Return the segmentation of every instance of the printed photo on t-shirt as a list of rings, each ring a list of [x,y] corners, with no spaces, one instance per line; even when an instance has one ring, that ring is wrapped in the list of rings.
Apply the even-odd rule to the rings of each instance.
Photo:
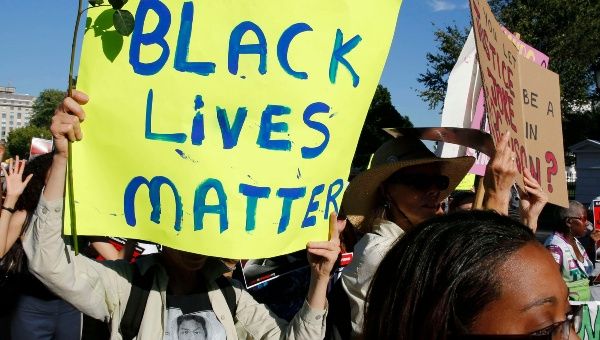
[[[221,340],[226,340],[226,336],[225,329],[212,310],[195,312],[193,313],[185,314],[178,308],[168,308],[168,321],[164,336],[164,340],[204,340],[208,339]]]

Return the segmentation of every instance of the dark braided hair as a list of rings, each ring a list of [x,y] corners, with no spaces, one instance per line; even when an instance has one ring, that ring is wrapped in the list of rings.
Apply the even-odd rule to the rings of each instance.
[[[516,221],[492,212],[476,211],[467,211],[434,218],[422,223],[411,230],[394,245],[382,261],[375,275],[368,294],[364,330],[364,339],[398,339],[445,340],[451,335],[467,334],[477,315],[491,302],[499,298],[501,291],[498,270],[511,255],[527,244],[536,242],[536,238],[530,229]]]

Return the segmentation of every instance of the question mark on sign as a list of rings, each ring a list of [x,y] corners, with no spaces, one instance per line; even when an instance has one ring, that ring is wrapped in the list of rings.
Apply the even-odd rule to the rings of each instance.
[[[553,191],[553,187],[551,183],[552,181],[552,176],[557,174],[558,172],[558,165],[556,159],[556,158],[552,152],[548,151],[545,154],[545,158],[547,163],[552,165],[547,168],[547,174],[548,190],[551,194]]]

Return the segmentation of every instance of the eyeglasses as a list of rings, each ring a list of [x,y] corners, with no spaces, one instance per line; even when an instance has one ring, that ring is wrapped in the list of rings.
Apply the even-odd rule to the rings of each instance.
[[[438,190],[444,190],[448,188],[449,184],[449,177],[442,175],[411,174],[405,174],[398,172],[388,178],[385,182],[401,184],[409,186],[415,189],[424,191],[429,189],[433,186]]]
[[[544,328],[528,334],[514,335],[482,335],[470,334],[448,337],[453,340],[463,339],[466,340],[481,340],[504,339],[515,339],[558,340],[568,340],[572,331],[573,332],[578,333],[581,327],[582,321],[583,305],[572,305],[570,310],[566,315],[565,320],[553,324]]]
[[[587,216],[583,215],[585,216],[568,216],[564,218],[567,219],[575,219],[579,220],[584,224],[586,224],[587,220]]]
[[[576,333],[580,330],[582,321],[583,305],[572,305],[570,311],[566,315],[566,319],[562,321],[556,323],[540,330],[531,333],[532,336],[536,336],[544,337],[547,339],[553,339],[568,340],[572,330]]]

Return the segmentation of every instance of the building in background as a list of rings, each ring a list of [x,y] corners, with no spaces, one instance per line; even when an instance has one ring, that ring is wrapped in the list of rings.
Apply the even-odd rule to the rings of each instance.
[[[0,140],[6,141],[9,132],[16,128],[27,126],[32,114],[32,107],[35,97],[27,94],[22,94],[16,93],[16,87],[6,87],[0,86]]]
[[[576,194],[575,199],[587,206],[594,198],[600,196],[600,141],[587,139],[569,147],[570,151],[576,154],[576,171],[577,175]]]

